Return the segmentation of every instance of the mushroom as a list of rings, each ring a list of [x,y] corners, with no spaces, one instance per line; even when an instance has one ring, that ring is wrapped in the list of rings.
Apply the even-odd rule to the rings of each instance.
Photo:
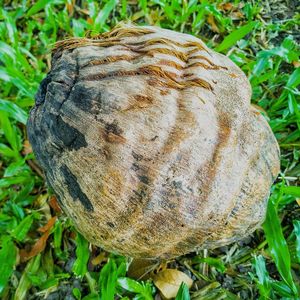
[[[257,109],[250,105],[251,87],[244,73],[229,58],[210,49],[199,39],[190,35],[150,26],[121,25],[109,32],[92,37],[72,38],[57,43],[53,53],[51,70],[41,83],[28,122],[28,136],[37,160],[45,172],[47,183],[55,192],[64,211],[73,221],[79,231],[92,243],[110,251],[133,257],[166,259],[182,255],[197,249],[210,249],[234,242],[252,233],[264,220],[270,187],[279,172],[279,147],[267,122]]]

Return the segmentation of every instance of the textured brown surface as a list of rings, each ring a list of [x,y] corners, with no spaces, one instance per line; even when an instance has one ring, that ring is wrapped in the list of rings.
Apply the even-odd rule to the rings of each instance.
[[[74,221],[78,229],[89,241],[108,250],[135,257],[153,257],[168,258],[184,254],[198,248],[212,248],[224,245],[246,236],[258,227],[264,219],[269,189],[279,170],[279,148],[268,124],[256,109],[250,106],[251,89],[248,80],[241,70],[226,57],[207,48],[201,40],[189,35],[153,27],[134,27],[124,26],[95,38],[73,39],[61,42],[57,45],[53,58],[51,71],[41,84],[28,124],[28,134],[37,159],[45,171],[48,183],[56,192],[64,210]]]

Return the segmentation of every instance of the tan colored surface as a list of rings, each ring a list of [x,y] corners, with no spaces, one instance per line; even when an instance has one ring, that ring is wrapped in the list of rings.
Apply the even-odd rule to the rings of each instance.
[[[53,59],[52,71],[42,85],[37,96],[37,105],[32,110],[28,125],[29,138],[38,160],[45,171],[48,183],[53,187],[63,204],[63,209],[74,221],[77,227],[89,241],[108,250],[135,257],[153,257],[168,258],[184,254],[198,248],[212,248],[228,244],[253,232],[264,220],[269,189],[279,170],[279,148],[268,124],[256,109],[250,106],[251,88],[245,75],[230,59],[207,48],[201,40],[189,35],[153,27],[123,27],[93,39],[73,39],[59,43]]]

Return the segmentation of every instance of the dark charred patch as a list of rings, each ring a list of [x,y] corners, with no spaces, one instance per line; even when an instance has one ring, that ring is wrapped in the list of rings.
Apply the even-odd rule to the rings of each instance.
[[[45,100],[45,98],[47,91],[47,87],[50,82],[51,82],[52,78],[52,74],[51,73],[47,73],[49,74],[44,78],[40,84],[37,94],[35,96],[35,105],[38,106],[42,104]]]
[[[133,191],[133,192],[136,196],[137,199],[142,202],[142,201],[146,196],[147,198],[147,191],[146,189],[142,187],[142,189],[141,187],[138,191],[134,190]]]
[[[192,188],[188,186],[187,189],[192,193],[193,193],[193,189]]]
[[[168,197],[168,193],[165,191],[160,191],[160,193],[162,196],[162,197],[158,202],[160,207],[167,210],[172,210],[176,208],[176,204],[169,201]]]
[[[103,154],[107,160],[111,160],[112,159],[112,155],[110,149],[106,144],[101,151],[101,154]]]
[[[228,217],[228,219],[229,219],[235,216],[239,210],[240,206],[239,208],[239,205],[238,205],[234,206],[234,207],[230,213]]]
[[[76,106],[77,107],[83,111],[87,112],[91,112],[92,110],[92,104],[91,99],[93,99],[95,94],[95,93],[94,89],[89,89],[84,86],[77,84],[76,84],[73,89],[71,96],[72,101]],[[101,94],[99,96],[101,99]]]
[[[51,104],[51,108],[55,111],[59,111],[62,107],[62,106],[68,98],[68,97],[70,93],[70,87],[68,86],[63,82],[53,81],[53,80],[48,84],[45,99],[45,103],[47,103],[47,108]]]
[[[102,89],[98,86],[90,86],[85,83],[80,81],[81,82],[76,83],[71,92],[70,97],[70,101],[77,107],[81,110],[89,114],[93,114],[95,119],[98,120],[99,117],[98,114],[110,114],[114,111],[120,110],[120,108],[117,104],[117,96],[109,92]]]
[[[123,132],[123,131],[118,125],[116,120],[115,119],[113,123],[106,123],[105,127],[104,138],[107,142],[112,143],[125,143],[126,141],[126,139],[121,135]]]
[[[158,135],[155,135],[152,139],[151,137],[151,141],[155,141],[158,137]]]
[[[143,156],[139,154],[135,153],[137,152],[132,151],[132,155],[135,160],[140,161],[143,159]]]
[[[148,177],[143,175],[142,176],[138,176],[138,177],[141,182],[145,184],[149,184],[150,181]]]
[[[49,186],[51,187],[51,183],[55,177],[53,167],[53,163],[55,163],[55,157],[59,152],[60,148],[58,149],[52,147],[48,147],[48,144],[44,142],[45,137],[49,134],[48,131],[48,127],[45,131],[45,128],[47,125],[43,118],[39,115],[35,118],[31,115],[28,122],[27,127],[28,137],[34,151],[37,161],[44,171],[46,175],[46,179]],[[42,142],[40,141],[42,137]]]
[[[105,126],[105,130],[107,134],[112,133],[116,135],[120,135],[124,132],[123,131],[118,125],[117,121],[115,120],[111,123],[107,123]]]
[[[106,134],[105,132],[104,137],[104,138],[107,142],[112,143],[120,144],[120,143],[122,144],[126,142],[126,140],[123,136],[117,135],[113,133],[109,132],[111,133]]]
[[[50,120],[48,120],[48,123],[51,136],[55,139],[57,139],[58,145],[58,146],[62,146],[68,149],[69,150],[78,150],[82,147],[87,147],[87,143],[83,134],[75,128],[70,125],[64,121],[60,115],[49,114]]]
[[[63,165],[60,169],[61,172],[65,181],[69,193],[73,199],[75,201],[79,200],[84,207],[87,211],[91,212],[95,211],[92,204],[85,193],[82,191],[80,186],[75,175],[74,175],[66,165]]]
[[[112,112],[112,110],[116,109],[113,104],[113,102],[110,102],[111,98],[110,97],[108,101],[106,96],[103,96],[99,88],[85,86],[84,84],[79,83],[74,86],[71,95],[71,101],[80,109],[85,112],[90,113],[96,114],[100,112],[105,114]]]
[[[131,167],[131,168],[133,171],[137,171],[141,169],[140,168],[138,164],[137,163],[133,163]]]
[[[172,183],[176,190],[177,189],[182,189],[182,182],[180,181],[172,181]]]
[[[101,234],[100,236],[103,240],[107,240],[108,238],[108,234],[106,233]]]
[[[114,228],[115,226],[112,222],[108,222],[106,223],[110,228]]]

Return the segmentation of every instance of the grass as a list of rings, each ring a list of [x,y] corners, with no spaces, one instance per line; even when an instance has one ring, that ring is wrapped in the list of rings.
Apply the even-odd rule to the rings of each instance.
[[[299,41],[300,16],[296,1],[290,1],[287,7],[284,1],[220,1],[172,0],[104,1],[40,0],[35,2],[27,1],[1,1],[0,18],[0,214],[0,299],[49,299],[153,299],[159,292],[151,278],[166,268],[183,271],[195,281],[189,291],[186,285],[182,285],[175,299],[299,299],[300,269],[300,189],[299,185],[300,163],[300,123],[299,86],[300,82]],[[143,280],[137,280],[134,272],[127,271],[128,259],[104,251],[89,244],[74,228],[58,207],[54,196],[48,191],[27,139],[25,126],[27,117],[39,84],[49,69],[51,44],[67,36],[83,36],[87,31],[98,32],[106,31],[119,22],[128,20],[141,24],[151,24],[195,35],[203,39],[209,47],[228,55],[247,74],[253,88],[252,103],[257,105],[270,124],[281,148],[281,172],[273,186],[266,219],[262,229],[256,231],[252,236],[234,244],[211,251],[204,250],[153,266],[151,276]],[[142,271],[147,269],[140,264]]]

